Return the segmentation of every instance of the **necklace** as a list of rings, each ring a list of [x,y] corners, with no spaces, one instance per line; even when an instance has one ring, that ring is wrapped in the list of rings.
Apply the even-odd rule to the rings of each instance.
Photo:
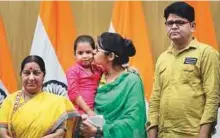
[[[31,99],[37,95],[37,93],[35,94],[29,94],[28,92],[22,91],[22,96],[25,102]]]

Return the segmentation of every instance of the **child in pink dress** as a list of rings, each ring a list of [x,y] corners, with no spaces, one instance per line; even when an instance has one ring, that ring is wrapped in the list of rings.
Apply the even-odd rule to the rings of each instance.
[[[81,115],[86,114],[90,116],[95,115],[94,108],[94,101],[96,92],[100,78],[102,73],[102,69],[96,65],[92,64],[93,60],[93,51],[95,48],[95,43],[92,37],[88,35],[82,35],[77,37],[76,41],[74,43],[74,53],[77,63],[68,70],[66,76],[67,76],[68,88],[68,94],[69,98],[72,102]]]

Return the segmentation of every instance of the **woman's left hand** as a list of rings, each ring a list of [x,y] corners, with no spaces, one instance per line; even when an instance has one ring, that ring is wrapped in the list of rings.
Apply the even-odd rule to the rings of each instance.
[[[80,129],[81,132],[80,133],[86,138],[95,137],[97,129],[97,128],[93,126],[93,125],[86,121],[83,121],[83,124],[81,128]]]

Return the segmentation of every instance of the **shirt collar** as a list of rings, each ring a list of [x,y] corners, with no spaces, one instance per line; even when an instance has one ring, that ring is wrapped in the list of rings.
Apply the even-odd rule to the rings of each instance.
[[[198,42],[196,38],[194,36],[193,39],[191,41],[185,48],[178,52],[179,53],[180,53],[188,49],[192,49],[190,48],[195,49],[196,49],[198,44]],[[174,48],[174,44],[172,41],[171,43],[167,50],[169,53],[176,53]]]

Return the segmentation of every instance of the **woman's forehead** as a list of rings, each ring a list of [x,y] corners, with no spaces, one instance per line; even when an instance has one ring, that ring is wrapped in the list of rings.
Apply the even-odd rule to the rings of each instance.
[[[28,70],[26,69],[31,70],[39,70],[40,69],[39,65],[35,62],[28,62],[30,63],[26,63],[24,67],[25,70]]]

